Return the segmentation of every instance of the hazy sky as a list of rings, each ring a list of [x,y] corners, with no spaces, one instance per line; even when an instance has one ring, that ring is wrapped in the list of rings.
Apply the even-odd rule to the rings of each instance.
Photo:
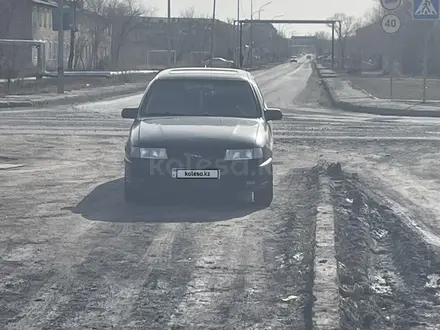
[[[272,0],[270,4],[264,7],[264,11],[261,12],[261,19],[271,19],[275,16],[280,15],[284,16],[279,19],[325,19],[337,12],[343,12],[349,15],[361,16],[371,8],[376,3],[372,0],[308,0],[304,1],[298,0]],[[212,15],[212,0],[171,0],[172,16],[179,16],[182,11],[189,7],[193,6],[197,14],[207,14]],[[217,0],[217,18],[224,20],[227,18],[236,18],[237,14],[237,0]],[[329,30],[323,25],[289,25],[282,28],[289,34],[293,32],[300,34],[304,34],[308,32],[315,32],[321,30]],[[167,0],[140,0],[145,6],[157,8],[157,16],[167,16]],[[250,18],[250,8],[251,0],[240,0],[241,4],[241,19]],[[254,0],[254,12],[271,0]]]

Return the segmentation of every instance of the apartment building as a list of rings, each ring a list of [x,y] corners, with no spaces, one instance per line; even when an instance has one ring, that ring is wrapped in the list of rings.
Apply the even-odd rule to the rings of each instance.
[[[53,15],[57,13],[58,2],[54,0],[3,0],[0,4],[0,38],[23,40],[40,40],[46,42],[46,66],[48,70],[56,70],[57,66],[58,44],[58,33],[53,30]],[[104,18],[96,14],[86,11],[77,11],[77,27],[78,31],[75,35],[75,55],[74,59],[75,69],[86,70],[96,69],[102,66],[102,61],[110,58],[111,44],[111,24]],[[0,68],[13,65],[15,71],[23,71],[28,74],[35,70],[37,63],[37,49],[29,46],[18,44],[11,51],[11,46],[0,45]],[[65,31],[63,43],[64,51],[64,63],[66,69],[70,50],[70,31]]]
[[[31,0],[32,4],[31,25],[32,26],[30,39],[46,41],[46,66],[48,70],[56,70],[57,64],[58,42],[58,36],[57,32],[52,30],[53,14],[56,14],[57,2],[49,0]],[[70,34],[66,30],[64,38],[64,61],[67,63],[69,52],[70,38]],[[32,61],[33,65],[36,65],[37,57],[37,53],[35,49],[32,50]]]
[[[165,51],[168,49],[168,43],[169,37],[166,17],[146,17],[142,16],[131,20],[129,28],[125,27],[128,32],[122,39],[120,38],[122,26],[127,24],[128,18],[123,17],[118,21],[114,22],[114,30],[112,51],[115,62],[120,69],[126,69],[159,68],[167,65],[167,59]],[[212,21],[210,18],[180,18],[172,17],[170,29],[171,37],[171,46],[176,54],[176,63],[184,65],[195,64],[190,61],[191,54],[198,53],[203,54],[210,53],[211,27]],[[215,26],[215,55],[232,59],[231,47],[234,47],[234,37],[232,25],[216,19]],[[163,52],[153,52],[161,49]]]
[[[108,20],[92,12],[82,10],[76,12],[77,32],[75,35],[74,52],[74,69],[83,70],[101,69],[103,60],[109,61],[111,44],[111,25]],[[53,70],[57,67],[58,45],[58,32],[53,30],[52,24],[53,20],[52,14],[56,14],[57,2],[52,0],[32,0],[33,4],[32,17],[32,23],[33,39],[42,40],[46,41],[46,63],[48,70]],[[71,43],[70,41],[71,35],[70,31],[65,31],[64,42],[64,61],[66,67],[68,61]],[[34,64],[36,60],[36,52],[33,57]]]

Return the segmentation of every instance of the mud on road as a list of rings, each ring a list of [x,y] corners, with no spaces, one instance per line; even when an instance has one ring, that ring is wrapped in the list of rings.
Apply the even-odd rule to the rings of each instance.
[[[398,215],[394,212],[354,173],[343,173],[340,167],[331,171],[333,199],[336,214],[335,223],[336,251],[337,250],[341,329],[436,329],[440,323],[440,258],[439,251],[426,243],[414,230],[404,214]]]

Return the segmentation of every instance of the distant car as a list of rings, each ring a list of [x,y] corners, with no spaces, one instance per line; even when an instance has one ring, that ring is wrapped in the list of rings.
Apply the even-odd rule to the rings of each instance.
[[[308,55],[307,54],[306,59],[310,60],[312,58],[311,55]]]
[[[298,60],[296,56],[292,56],[290,60],[291,64],[292,62],[297,63],[298,61]]]
[[[163,70],[150,82],[138,107],[134,108],[127,108],[122,111],[122,118],[134,119],[125,147],[125,165],[124,190],[125,200],[128,204],[142,202],[141,198],[167,192],[180,192],[185,195],[194,189],[210,194],[220,193],[226,196],[238,193],[253,192],[253,202],[261,207],[269,207],[273,198],[273,145],[274,135],[272,121],[282,119],[282,114],[279,109],[268,108],[263,100],[261,92],[255,80],[249,72],[243,70],[220,68],[202,68],[176,68]]]
[[[234,61],[223,59],[225,58],[217,57],[213,57],[212,60],[212,67],[218,67],[233,68],[234,66]],[[208,59],[204,61],[204,65],[206,66],[210,66],[210,59]]]

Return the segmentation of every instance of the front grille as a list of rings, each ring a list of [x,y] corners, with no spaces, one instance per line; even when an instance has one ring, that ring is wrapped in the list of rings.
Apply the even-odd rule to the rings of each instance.
[[[175,159],[181,161],[194,161],[207,160],[211,161],[224,159],[225,154],[227,149],[219,148],[205,148],[207,147],[199,148],[201,147],[185,148],[174,147],[172,148],[167,148],[168,159]],[[199,155],[201,157],[190,157],[195,154]]]

